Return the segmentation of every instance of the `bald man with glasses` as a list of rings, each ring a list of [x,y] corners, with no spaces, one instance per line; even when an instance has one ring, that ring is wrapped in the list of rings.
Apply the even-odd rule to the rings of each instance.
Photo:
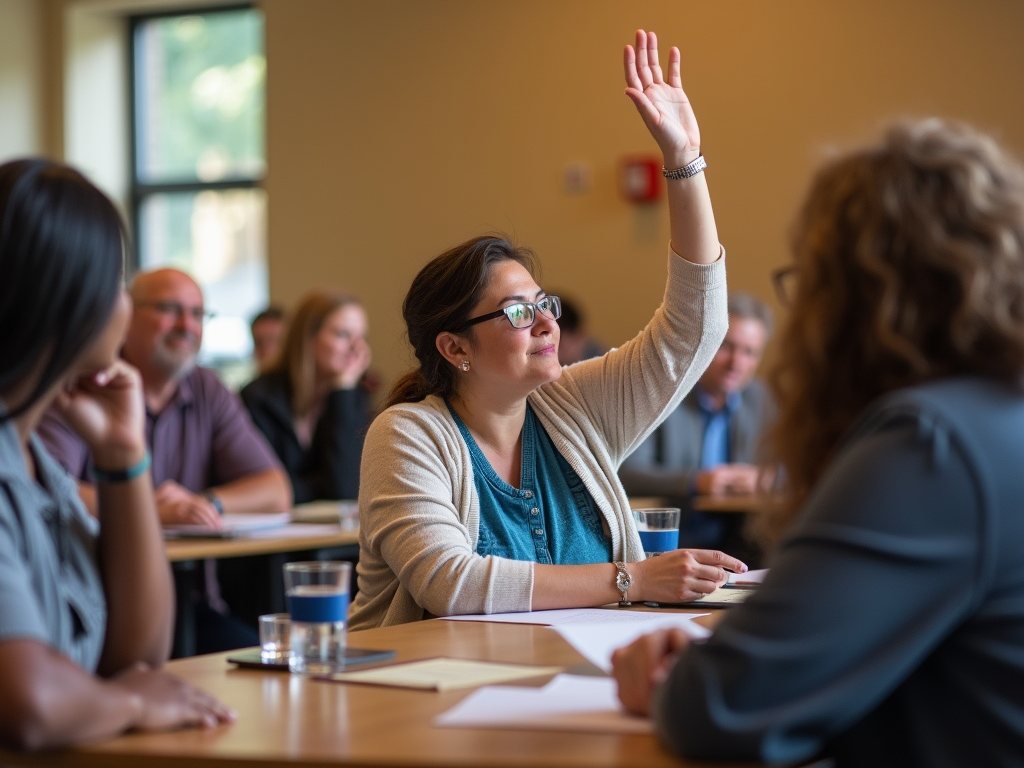
[[[288,510],[292,501],[289,481],[278,461],[240,403],[211,370],[196,366],[205,320],[208,316],[200,287],[188,274],[175,269],[161,269],[137,275],[130,288],[134,309],[121,356],[141,373],[146,410],[146,438],[151,457],[156,502],[162,525],[201,524],[219,527],[223,513],[270,513]],[[52,455],[78,480],[80,494],[88,509],[95,514],[96,494],[91,475],[91,461],[86,446],[52,409],[40,424],[39,433]],[[215,576],[208,567],[205,602],[214,612],[226,616],[227,608],[219,598]],[[231,640],[206,644],[201,621],[197,647],[203,652],[238,646]]]

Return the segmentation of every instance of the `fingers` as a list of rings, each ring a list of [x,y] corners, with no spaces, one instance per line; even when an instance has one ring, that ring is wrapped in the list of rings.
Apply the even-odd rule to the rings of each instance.
[[[645,89],[654,82],[653,73],[650,64],[650,52],[648,48],[649,42],[647,33],[643,30],[637,30],[636,35],[636,48],[637,70],[638,76],[641,83],[641,90]],[[654,53],[656,61],[656,48]]]
[[[626,84],[628,89],[641,93],[643,87],[638,76],[636,66],[636,55],[633,47],[627,45],[624,51],[624,67]]]
[[[657,83],[664,82],[658,56],[657,39],[656,35],[653,31],[648,34],[648,61],[651,72],[652,82]]]
[[[221,724],[234,722],[237,718],[236,711],[228,707],[201,689],[189,686],[188,693],[189,702],[186,716],[188,724],[195,725],[205,728],[211,728]]]
[[[667,83],[674,88],[682,88],[681,76],[680,69],[681,57],[679,49],[674,46],[670,49],[668,75]]]
[[[655,686],[664,678],[679,639],[668,630],[659,630],[639,638],[632,643],[615,651],[612,656],[612,673],[616,680],[620,701],[627,710],[636,714],[645,715],[649,714],[651,697]]]
[[[737,573],[744,573],[748,570],[748,566],[740,560],[717,550],[698,550],[686,550],[692,555],[696,562],[707,565],[713,565],[720,569],[725,569]]]
[[[200,525],[219,530],[223,524],[221,517],[209,502],[204,499],[198,499],[194,501],[178,501],[168,502],[157,499],[160,520],[165,525],[185,524],[190,525]]]

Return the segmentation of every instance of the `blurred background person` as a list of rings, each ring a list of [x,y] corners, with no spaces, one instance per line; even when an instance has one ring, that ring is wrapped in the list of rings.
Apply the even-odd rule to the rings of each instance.
[[[621,699],[634,713],[652,710],[662,739],[686,758],[795,764],[818,758],[844,766],[1020,766],[1024,750],[1024,628],[1024,475],[1020,468],[1024,442],[1024,169],[991,140],[965,127],[933,119],[895,126],[880,143],[832,161],[817,174],[794,229],[793,264],[775,273],[792,305],[769,380],[780,412],[765,443],[782,482],[778,513],[764,517],[765,531],[779,545],[764,583],[746,602],[729,610],[706,643],[687,647],[686,638],[661,632],[616,652],[615,669]]]
[[[343,293],[319,290],[307,294],[297,305],[288,323],[280,355],[273,367],[241,390],[241,397],[252,418],[282,462],[291,482],[295,504],[322,499],[355,499],[358,494],[362,446],[370,416],[370,395],[362,383],[371,361],[366,312],[356,299]]]
[[[689,505],[694,494],[753,494],[757,479],[758,447],[772,411],[766,387],[755,376],[774,325],[771,310],[755,296],[740,292],[729,293],[729,329],[721,347],[693,390],[656,430],[620,467],[620,479],[630,496],[660,497],[681,508],[680,546],[720,547],[736,548],[738,541],[725,541],[728,525],[725,515],[694,512]]]
[[[265,373],[275,362],[280,350],[285,328],[285,313],[283,309],[275,305],[271,305],[254,316],[250,325],[253,344],[253,355],[256,365],[258,374]]]
[[[602,355],[607,351],[606,347],[590,335],[585,323],[584,315],[578,305],[571,299],[556,291],[561,300],[562,313],[558,320],[560,331],[560,341],[558,353],[559,361],[563,366]]]
[[[208,696],[159,670],[170,650],[173,615],[173,586],[163,549],[144,434],[145,417],[140,374],[117,357],[133,308],[121,284],[125,229],[112,203],[77,171],[43,160],[19,160],[0,165],[0,320],[6,330],[0,342],[0,746],[18,749],[46,749],[109,737],[128,730],[149,731],[192,725],[210,726],[234,718],[231,712]],[[71,480],[33,433],[51,402],[63,414],[94,460],[98,522],[87,513]]]

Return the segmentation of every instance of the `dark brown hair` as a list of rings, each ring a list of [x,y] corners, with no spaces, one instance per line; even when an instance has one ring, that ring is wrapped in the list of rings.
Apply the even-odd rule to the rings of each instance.
[[[429,395],[451,397],[456,381],[456,370],[437,350],[436,339],[444,331],[458,331],[469,317],[469,313],[479,301],[488,283],[493,265],[506,261],[516,261],[534,275],[535,255],[528,249],[515,246],[506,237],[489,235],[474,238],[452,248],[433,259],[415,277],[403,303],[403,315],[407,328],[408,339],[414,350],[419,366],[406,374],[395,384],[384,407],[407,402],[419,402]],[[473,329],[467,329],[464,334],[470,335]]]
[[[771,460],[785,479],[781,505],[759,522],[763,539],[770,544],[783,534],[830,463],[845,433],[871,401],[890,391],[941,378],[968,373],[1019,383],[1024,369],[1024,172],[990,139],[966,127],[931,119],[892,127],[878,147],[855,152],[824,167],[816,176],[795,226],[792,247],[797,278],[791,308],[769,379],[778,403],[779,416],[765,443]]]

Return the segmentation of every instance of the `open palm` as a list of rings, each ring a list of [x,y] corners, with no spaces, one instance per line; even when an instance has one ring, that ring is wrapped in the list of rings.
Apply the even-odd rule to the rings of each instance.
[[[664,154],[666,162],[684,164],[696,158],[700,150],[700,134],[695,115],[681,84],[679,50],[674,47],[670,49],[667,82],[664,77],[659,61],[656,34],[638,30],[636,34],[636,46],[626,46],[624,57],[625,75],[627,87],[626,94],[631,98],[645,123]]]

